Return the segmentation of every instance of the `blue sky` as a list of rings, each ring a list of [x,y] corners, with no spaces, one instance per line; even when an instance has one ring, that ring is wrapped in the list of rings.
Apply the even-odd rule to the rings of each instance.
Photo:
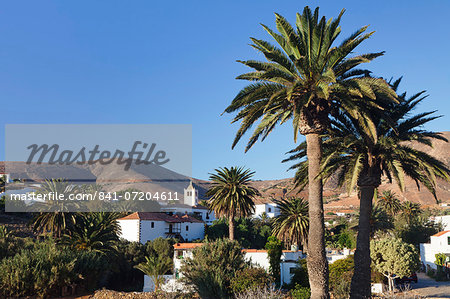
[[[1,125],[15,123],[119,123],[193,124],[193,177],[205,179],[214,168],[221,166],[244,165],[256,171],[256,179],[278,179],[292,176],[293,172],[286,172],[288,165],[280,163],[287,151],[294,147],[292,130],[289,124],[277,128],[267,140],[254,146],[248,153],[244,154],[245,141],[232,151],[231,144],[238,125],[230,125],[231,115],[219,116],[235,95],[246,83],[233,79],[247,69],[234,60],[263,58],[248,46],[250,37],[270,39],[258,23],[274,27],[274,11],[294,22],[296,12],[301,11],[305,5],[320,6],[322,15],[335,18],[343,7],[347,9],[341,24],[343,38],[365,24],[377,33],[357,49],[359,53],[385,50],[386,54],[367,66],[376,75],[388,77],[404,76],[401,88],[412,93],[425,89],[430,96],[418,111],[438,110],[444,116],[426,128],[434,130],[449,130],[450,103],[448,89],[450,85],[450,38],[448,20],[450,1],[207,1],[3,1],[0,7],[0,92],[2,107]],[[0,150],[0,158],[4,159],[4,143]],[[1,129],[0,138],[4,141],[4,133]]]

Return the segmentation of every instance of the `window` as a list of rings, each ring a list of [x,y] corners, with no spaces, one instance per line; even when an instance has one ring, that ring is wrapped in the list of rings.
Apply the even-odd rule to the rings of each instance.
[[[151,222],[151,228],[154,228],[154,222]]]
[[[269,207],[268,210],[269,213],[273,212],[272,211],[271,207]]]
[[[206,213],[206,219],[207,219],[211,218],[209,217],[209,213]]]
[[[450,235],[448,238],[448,245],[450,245]]]
[[[191,193],[193,192],[189,191],[187,192],[187,196],[191,196]]]
[[[189,231],[189,227],[190,226],[186,225],[186,231]]]
[[[290,269],[289,267],[289,272],[290,274],[294,274],[295,272],[295,267],[291,267]]]

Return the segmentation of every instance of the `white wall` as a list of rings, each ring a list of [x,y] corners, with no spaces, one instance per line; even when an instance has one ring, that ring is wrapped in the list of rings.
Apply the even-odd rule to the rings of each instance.
[[[433,269],[437,269],[437,265],[435,263],[434,265],[435,258],[435,254],[440,252],[436,252],[433,248],[432,245],[428,243],[428,244],[421,243],[419,248],[420,252],[420,258],[423,263],[424,264],[426,269],[428,269],[427,265],[428,266]]]
[[[270,266],[267,252],[265,251],[250,252],[246,251],[244,256],[247,261],[251,261],[253,265],[254,264],[258,266],[263,268],[268,271]]]
[[[204,223],[195,223],[183,222],[185,223],[181,223],[181,235],[184,239],[186,241],[191,241],[197,239],[203,239],[204,237]],[[188,230],[186,230],[186,227],[188,227]]]
[[[435,223],[442,223],[444,232],[446,230],[450,230],[450,215],[446,215],[444,216],[436,216],[432,217]]]
[[[155,288],[155,286],[152,280],[149,276],[145,275],[144,276],[144,281],[143,292],[153,292]],[[163,285],[169,281],[174,276],[172,275],[163,275],[164,279],[164,283],[160,285],[163,290]]]
[[[422,262],[427,266],[427,265],[434,269],[438,268],[434,263],[435,259],[435,254],[439,253],[450,254],[450,246],[448,243],[448,237],[450,237],[450,232],[440,236],[430,236],[430,243],[420,243],[420,257]]]
[[[272,218],[278,216],[279,214],[279,209],[275,203],[266,203],[264,204],[256,204],[255,207],[255,212],[253,213],[253,217],[256,218],[260,217],[263,214],[261,213],[266,213],[268,217]]]
[[[120,237],[133,242],[139,242],[139,220],[137,219],[128,219],[126,220],[117,220],[121,228],[121,232]]]
[[[153,240],[159,237],[165,238],[168,236],[164,233],[168,232],[169,224],[163,221],[141,220],[141,235],[140,242],[143,244],[150,240]],[[154,228],[150,227],[152,222],[154,223]],[[174,226],[175,228],[175,223]]]

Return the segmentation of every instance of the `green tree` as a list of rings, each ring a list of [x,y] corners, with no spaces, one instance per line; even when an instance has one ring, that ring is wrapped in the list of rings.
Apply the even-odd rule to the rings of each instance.
[[[330,289],[332,293],[336,299],[341,299],[348,298],[350,291],[351,278],[353,274],[354,268],[354,257],[352,256],[346,257],[348,258],[338,260],[334,262],[330,265]]]
[[[250,267],[237,271],[235,275],[231,280],[230,286],[234,294],[239,294],[251,290],[259,289],[268,287],[272,280],[270,276],[263,268],[255,267]]]
[[[353,191],[356,185],[359,189],[360,211],[355,259],[355,268],[352,284],[351,298],[365,298],[371,296],[370,277],[370,224],[372,212],[372,201],[374,197],[376,188],[381,184],[381,177],[384,173],[390,181],[395,180],[402,191],[405,185],[405,177],[411,177],[418,185],[422,183],[436,198],[436,178],[450,179],[450,171],[444,163],[434,158],[425,152],[413,148],[409,142],[417,142],[431,147],[433,140],[446,140],[442,134],[424,130],[421,126],[436,118],[432,112],[424,113],[410,116],[413,110],[425,97],[422,91],[407,99],[405,93],[399,95],[400,103],[380,101],[385,108],[382,114],[376,109],[372,111],[372,116],[375,120],[376,138],[373,138],[371,131],[352,118],[342,113],[335,118],[330,129],[324,139],[324,160],[321,166],[321,178],[327,179],[334,175],[340,185],[346,185],[348,192]],[[296,180],[301,187],[308,182],[308,164],[303,161],[291,167],[297,168]],[[306,144],[302,143],[297,149],[292,151],[293,155],[284,161],[288,161],[306,157]],[[394,90],[397,90],[400,80],[396,80],[392,85]]]
[[[444,266],[447,259],[447,256],[443,253],[439,253],[435,254],[435,256],[436,259],[434,263],[438,266]]]
[[[76,214],[69,212],[71,207],[76,207],[76,204],[72,202],[60,201],[47,201],[44,203],[37,203],[35,209],[44,211],[37,214],[31,221],[32,226],[35,231],[45,233],[49,232],[54,236],[52,237],[60,238],[66,229],[72,227],[76,221]],[[77,192],[77,187],[63,179],[53,179],[51,180],[46,180],[36,192],[38,194],[48,195],[49,194],[58,194],[62,195],[67,199],[69,195]]]
[[[250,218],[241,218],[236,220],[235,225],[235,238],[240,244],[244,248],[262,249],[267,242],[268,238],[271,234],[272,229],[269,222],[263,223],[258,219]],[[221,218],[214,221],[212,225],[211,225],[206,228],[205,238],[211,241],[228,237],[228,225],[226,219]]]
[[[251,179],[254,174],[255,173],[241,167],[233,167],[229,168],[225,167],[223,168],[215,169],[215,173],[210,175],[210,179],[213,183],[207,192],[207,196],[211,198],[208,201],[210,209],[214,210],[215,214],[219,217],[223,216],[227,218],[229,223],[229,236],[230,240],[234,240],[234,222],[236,217],[247,217],[252,215],[255,206],[253,200],[255,196],[259,194],[257,190],[250,185]]]
[[[266,243],[265,248],[267,251],[270,266],[269,270],[277,285],[280,285],[280,267],[282,252],[283,245],[282,242],[275,237],[273,236],[272,236],[268,238],[268,242]]]
[[[377,204],[387,212],[390,216],[394,216],[402,210],[402,205],[396,194],[390,190],[387,190],[382,192],[382,193],[379,197],[378,195],[378,200]]]
[[[79,214],[77,224],[70,231],[65,234],[61,240],[61,244],[67,245],[77,250],[84,250],[97,252],[101,254],[115,253],[117,249],[117,241],[119,240],[118,235],[120,231],[120,227],[116,220],[121,215],[117,213],[99,212],[87,213]]]
[[[371,258],[376,270],[388,278],[389,284],[389,290],[394,291],[394,277],[402,277],[409,276],[419,269],[420,265],[419,254],[417,250],[413,245],[406,243],[399,239],[389,237],[371,242]]]
[[[420,204],[416,203],[413,203],[409,201],[405,201],[402,206],[401,211],[401,216],[404,218],[408,225],[410,225],[422,212]]]
[[[173,263],[174,249],[173,245],[174,243],[173,239],[165,239],[160,237],[148,242],[145,245],[146,252],[148,256],[155,256],[165,258],[171,261],[171,270],[173,267]]]
[[[232,122],[241,121],[241,126],[236,135],[232,148],[236,145],[244,134],[259,120],[261,121],[250,138],[246,151],[259,139],[264,140],[277,124],[282,124],[290,120],[293,124],[295,143],[299,133],[306,136],[309,168],[309,217],[310,221],[308,249],[309,269],[312,298],[328,298],[328,265],[325,254],[322,185],[322,179],[318,176],[322,157],[322,148],[320,135],[329,127],[329,114],[336,109],[343,109],[367,127],[375,128],[370,119],[364,116],[368,106],[373,106],[377,93],[384,93],[394,101],[395,95],[384,80],[370,77],[368,71],[356,68],[361,64],[369,62],[384,53],[373,53],[350,57],[357,46],[370,37],[373,33],[366,33],[367,26],[361,28],[347,38],[338,46],[335,42],[341,31],[339,24],[344,11],[334,20],[319,17],[319,7],[312,12],[309,7],[305,7],[303,13],[297,14],[296,29],[281,15],[276,14],[276,25],[278,32],[273,31],[263,24],[263,27],[279,45],[277,47],[266,41],[252,38],[253,47],[265,56],[267,63],[253,60],[239,61],[255,70],[236,78],[254,82],[241,90],[226,109],[227,114],[239,111]]]
[[[159,290],[162,283],[164,283],[164,275],[171,270],[173,265],[172,260],[168,258],[163,256],[149,256],[151,257],[145,256],[145,262],[139,264],[134,267],[142,272],[151,278],[155,286],[155,293]]]
[[[195,248],[192,253],[192,258],[187,258],[183,260],[181,271],[184,275],[183,280],[192,285],[199,294],[201,298],[211,299],[216,298],[231,298],[232,295],[230,289],[231,279],[235,276],[236,272],[243,269],[247,266],[240,245],[235,241],[224,239],[213,242],[206,243],[200,247]]]
[[[273,219],[273,228],[272,233],[273,235],[287,244],[295,244],[299,246],[301,244],[306,245],[307,241],[308,229],[309,224],[308,215],[308,203],[302,198],[291,198],[287,199],[273,200],[280,212],[280,214]]]
[[[111,263],[112,267],[112,272],[108,280],[107,288],[109,289],[127,291],[142,291],[144,283],[144,276],[142,272],[134,267],[139,264],[145,262],[146,248],[144,245],[139,242],[132,242],[122,239],[117,242],[117,252],[114,256],[114,263]]]

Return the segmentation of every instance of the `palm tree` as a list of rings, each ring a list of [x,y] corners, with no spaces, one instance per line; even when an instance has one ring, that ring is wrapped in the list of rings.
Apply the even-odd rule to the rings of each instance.
[[[421,126],[434,119],[433,112],[423,113],[413,116],[409,115],[415,106],[424,99],[423,91],[406,100],[406,93],[400,95],[401,102],[385,105],[384,117],[378,117],[376,123],[377,139],[372,138],[368,129],[362,126],[356,121],[342,113],[332,122],[332,127],[324,138],[324,160],[321,166],[321,178],[326,179],[335,176],[341,186],[346,184],[348,191],[352,191],[357,184],[359,188],[360,212],[355,260],[355,268],[351,286],[351,298],[369,298],[371,293],[370,282],[370,220],[372,212],[372,201],[376,188],[381,184],[381,177],[384,173],[390,181],[395,180],[403,192],[404,188],[404,177],[409,176],[418,184],[422,184],[436,197],[436,177],[450,179],[450,171],[444,163],[419,150],[413,148],[404,142],[414,141],[431,147],[433,139],[446,140],[441,134],[424,130]],[[297,183],[302,186],[308,182],[308,164],[301,162],[292,167],[298,169],[296,175]],[[301,144],[294,152],[292,156],[284,161],[306,157],[305,144]],[[395,91],[400,83],[400,78],[392,84]],[[380,110],[375,110],[372,115],[378,115]]]
[[[253,200],[255,196],[259,195],[258,191],[254,188],[250,186],[251,178],[255,174],[248,169],[244,170],[244,167],[233,167],[229,168],[225,167],[223,168],[215,169],[215,173],[210,175],[210,179],[213,183],[207,192],[207,196],[211,198],[208,201],[209,208],[215,212],[219,217],[225,217],[228,219],[229,229],[229,236],[230,240],[234,240],[234,221],[236,217],[247,217],[253,214],[255,207]]]
[[[401,216],[405,219],[407,224],[410,225],[414,219],[416,219],[422,212],[420,205],[421,204],[410,202],[412,201],[405,201],[402,206],[401,211]]]
[[[44,211],[39,213],[32,219],[31,223],[34,230],[40,232],[50,232],[54,237],[59,238],[66,229],[72,227],[76,221],[76,214],[68,211],[77,206],[75,202],[61,201],[48,200],[44,202],[35,203],[34,209]],[[50,194],[58,194],[68,198],[69,194],[77,193],[77,187],[62,179],[53,179],[49,180],[45,180],[41,187],[35,193],[47,196]]]
[[[277,205],[280,211],[279,215],[273,219],[272,230],[273,235],[287,244],[295,244],[299,246],[301,244],[306,245],[309,225],[308,214],[308,203],[302,198],[297,198],[293,197],[288,199],[273,200]]]
[[[390,190],[388,190],[382,192],[381,196],[378,196],[378,205],[386,211],[392,217],[402,210],[402,205],[395,193]]]
[[[64,235],[61,241],[62,244],[69,246],[77,250],[83,250],[96,252],[102,254],[114,253],[116,250],[117,241],[119,240],[120,227],[116,220],[120,215],[120,213],[95,212],[93,213],[80,213],[76,225]]]
[[[233,122],[241,121],[241,126],[236,135],[232,148],[236,145],[244,134],[259,120],[261,120],[247,144],[246,151],[259,139],[264,140],[276,125],[292,120],[293,124],[295,143],[299,133],[306,136],[309,168],[309,216],[310,222],[308,242],[308,264],[312,298],[328,298],[328,264],[325,253],[323,212],[322,181],[318,176],[322,157],[321,135],[329,126],[329,115],[335,107],[345,110],[364,126],[372,129],[374,135],[374,126],[370,119],[364,116],[368,108],[375,104],[376,94],[381,93],[387,96],[382,99],[389,98],[395,101],[395,94],[384,80],[370,77],[370,71],[357,69],[360,64],[369,62],[384,54],[381,52],[349,57],[358,45],[370,37],[373,33],[366,33],[367,26],[361,28],[344,40],[339,46],[334,43],[341,30],[339,25],[344,9],[335,20],[328,20],[324,17],[319,18],[319,8],[312,13],[309,7],[305,7],[302,14],[297,14],[295,30],[284,17],[276,13],[276,25],[278,33],[263,25],[265,29],[279,45],[275,46],[267,41],[251,38],[253,47],[265,56],[267,62],[251,60],[239,62],[255,70],[237,77],[237,79],[255,81],[241,90],[226,109],[227,114],[237,112]]]
[[[151,278],[155,286],[155,292],[158,291],[162,283],[164,283],[164,279],[163,275],[172,269],[172,264],[170,259],[161,255],[159,256],[153,255],[149,257],[145,256],[146,262],[135,265],[135,268],[143,272],[143,273]]]

